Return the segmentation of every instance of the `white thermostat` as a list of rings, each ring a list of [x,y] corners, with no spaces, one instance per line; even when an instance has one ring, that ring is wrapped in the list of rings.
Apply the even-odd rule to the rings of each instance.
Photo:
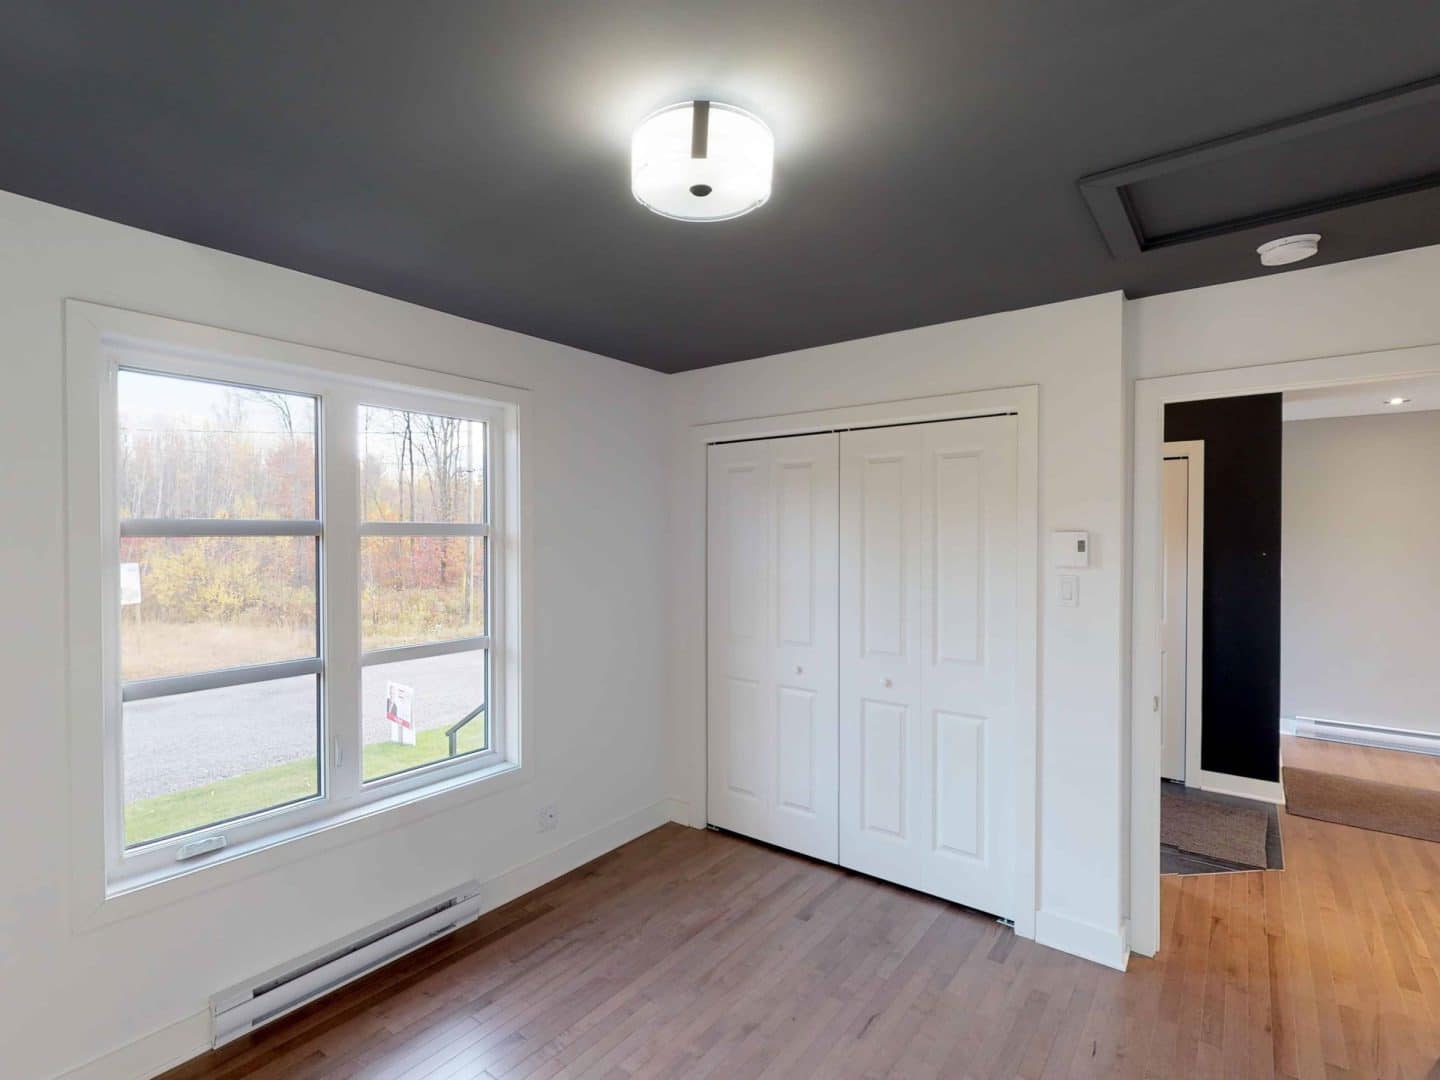
[[[1087,531],[1056,531],[1051,534],[1051,561],[1056,568],[1088,568],[1090,564],[1090,539]]]

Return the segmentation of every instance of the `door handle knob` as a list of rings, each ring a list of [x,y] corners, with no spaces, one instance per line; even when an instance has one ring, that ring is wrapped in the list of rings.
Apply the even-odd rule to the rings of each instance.
[[[893,687],[893,680],[890,678],[885,678],[883,681],[883,687],[888,689]]]

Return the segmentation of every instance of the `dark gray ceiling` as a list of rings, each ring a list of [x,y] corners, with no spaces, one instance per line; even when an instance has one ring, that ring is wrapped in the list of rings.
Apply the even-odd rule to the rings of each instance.
[[[1082,176],[1440,73],[1440,2],[1249,0],[968,0],[805,3],[770,0],[429,2],[358,0],[225,3],[47,2],[0,4],[0,188],[662,370],[680,370],[1121,288],[1135,296],[1266,274],[1252,252],[1262,239],[1312,229],[1324,234],[1320,262],[1440,242],[1440,188],[1123,259],[1111,257],[1075,186]],[[657,106],[695,95],[736,103],[768,119],[778,138],[775,196],[763,209],[738,221],[700,226],[663,219],[636,205],[628,191],[628,138],[635,121]],[[1434,158],[1434,141],[1416,148],[1417,162]]]

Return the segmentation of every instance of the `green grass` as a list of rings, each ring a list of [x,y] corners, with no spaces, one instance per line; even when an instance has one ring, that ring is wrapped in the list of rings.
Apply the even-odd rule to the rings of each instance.
[[[126,844],[132,845],[220,822],[314,795],[317,789],[316,761],[311,757],[172,793],[141,800],[125,807]],[[369,780],[446,758],[449,746],[442,727],[418,733],[414,747],[387,742],[368,745],[364,748],[363,778]],[[461,754],[484,748],[485,724],[477,720],[460,730],[457,749]]]
[[[415,746],[408,746],[387,742],[367,745],[364,749],[363,776],[365,780],[370,780],[413,767],[434,762],[448,756],[448,741],[441,727],[417,733]],[[484,748],[486,726],[482,716],[463,727],[458,734],[457,751],[461,754]]]

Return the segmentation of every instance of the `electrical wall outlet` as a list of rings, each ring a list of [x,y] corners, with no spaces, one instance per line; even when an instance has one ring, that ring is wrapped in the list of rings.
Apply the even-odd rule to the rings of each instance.
[[[554,830],[558,824],[558,806],[552,803],[541,808],[538,813],[538,831],[543,832]]]

